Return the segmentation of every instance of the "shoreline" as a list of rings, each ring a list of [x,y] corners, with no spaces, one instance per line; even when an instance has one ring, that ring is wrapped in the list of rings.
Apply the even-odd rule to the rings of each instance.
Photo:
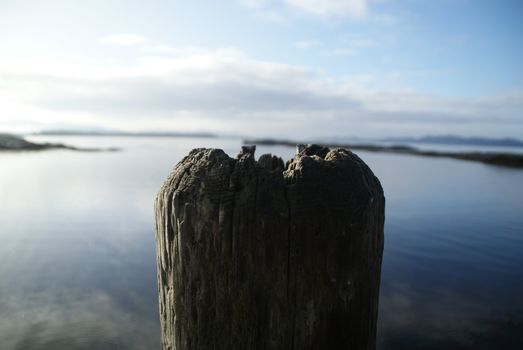
[[[71,146],[66,144],[60,143],[39,143],[25,140],[25,138],[9,134],[0,134],[0,152],[22,152],[41,151],[57,149],[76,151],[83,152],[108,152],[119,151],[119,148],[86,148]]]
[[[490,165],[500,166],[514,168],[523,168],[523,154],[479,152],[456,152],[426,151],[410,146],[401,144],[388,146],[369,144],[326,143],[317,143],[330,148],[345,148],[351,150],[359,150],[371,152],[390,153],[397,154],[412,155],[428,157],[447,158],[462,160],[479,162]],[[244,139],[243,144],[254,144],[270,146],[282,146],[295,147],[299,144],[307,144],[307,142],[297,142],[289,140],[263,139]]]

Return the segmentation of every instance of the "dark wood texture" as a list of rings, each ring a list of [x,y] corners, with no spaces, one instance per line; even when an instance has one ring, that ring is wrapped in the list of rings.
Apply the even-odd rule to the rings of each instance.
[[[218,149],[195,149],[177,165],[160,190],[156,202],[156,232],[161,328],[163,349],[375,349],[375,341],[381,261],[383,247],[384,197],[380,183],[363,161],[350,151],[311,145],[299,148],[296,155],[285,167],[282,159],[264,154],[255,162],[254,148],[245,147],[235,160]]]

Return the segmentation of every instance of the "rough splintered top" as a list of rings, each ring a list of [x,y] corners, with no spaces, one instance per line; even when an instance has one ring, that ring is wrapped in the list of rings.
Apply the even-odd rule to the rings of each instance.
[[[212,169],[216,176],[226,176],[232,179],[236,177],[231,175],[240,173],[248,177],[253,176],[257,177],[260,171],[268,171],[272,173],[273,178],[280,178],[286,187],[299,183],[317,188],[310,191],[315,191],[326,185],[336,193],[348,195],[354,200],[373,201],[376,196],[383,197],[383,190],[379,181],[374,175],[368,166],[355,154],[349,150],[342,148],[328,149],[330,148],[315,144],[303,145],[296,145],[296,152],[293,158],[285,163],[281,158],[270,154],[262,154],[257,162],[255,158],[256,145],[244,145],[236,158],[231,158],[222,149],[208,149],[202,148],[194,149],[180,161],[165,182],[160,192],[170,191],[174,190],[178,192],[197,182]],[[323,182],[320,187],[315,185]]]
[[[319,161],[324,164],[328,164],[320,161],[334,162],[346,159],[350,159],[360,163],[365,164],[362,160],[349,150],[342,148],[335,148],[331,150],[327,147],[315,144],[307,144],[309,145],[300,144],[296,145],[296,152],[294,158],[288,161],[287,162],[285,167],[283,167],[283,160],[279,157],[268,154],[263,154],[259,159],[257,163],[264,168],[269,169],[275,169],[280,168],[286,172],[302,168],[303,164],[314,164],[309,162]],[[235,159],[247,159],[254,160],[256,145],[244,145]],[[200,149],[192,151],[200,151]]]

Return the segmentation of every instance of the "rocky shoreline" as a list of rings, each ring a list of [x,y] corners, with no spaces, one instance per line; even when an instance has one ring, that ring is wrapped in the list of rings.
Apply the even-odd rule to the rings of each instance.
[[[0,151],[37,151],[55,149],[64,149],[68,150],[88,152],[107,151],[117,151],[117,148],[110,148],[106,149],[100,148],[84,148],[76,147],[60,143],[37,143],[28,141],[21,137],[15,135],[9,134],[0,134]]]
[[[434,157],[449,158],[479,162],[492,165],[516,168],[523,168],[523,154],[500,153],[482,152],[451,152],[431,151],[421,150],[411,146],[403,145],[396,145],[388,146],[372,144],[347,144],[325,143],[324,146],[332,148],[346,148],[352,150],[361,150],[363,151],[402,154],[430,157]],[[274,145],[294,147],[298,144],[302,144],[306,143],[287,140],[265,139],[248,139],[243,141],[245,144],[268,145]]]

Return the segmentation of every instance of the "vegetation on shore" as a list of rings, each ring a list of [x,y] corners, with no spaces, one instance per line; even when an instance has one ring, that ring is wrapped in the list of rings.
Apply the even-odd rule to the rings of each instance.
[[[380,140],[385,142],[402,143],[432,144],[451,145],[487,146],[492,147],[523,147],[523,141],[512,138],[497,138],[475,137],[467,137],[452,135],[430,135],[417,138],[402,137],[398,138],[387,138]]]
[[[421,150],[411,146],[403,145],[393,145],[389,146],[372,144],[347,144],[325,143],[324,146],[332,148],[338,147],[353,150],[359,150],[373,152],[377,152],[403,154],[432,157],[450,158],[464,160],[480,162],[493,165],[518,168],[523,168],[523,154],[502,153],[480,152],[448,152]],[[275,145],[295,147],[298,144],[302,144],[305,142],[298,142],[287,140],[263,139],[253,139],[249,140],[244,140],[244,144],[271,145]]]
[[[14,135],[10,134],[0,133],[0,151],[36,151],[52,149],[63,149],[79,151],[114,151],[118,149],[114,148],[104,149],[98,148],[80,148],[60,143],[37,143],[28,141],[21,137]]]

